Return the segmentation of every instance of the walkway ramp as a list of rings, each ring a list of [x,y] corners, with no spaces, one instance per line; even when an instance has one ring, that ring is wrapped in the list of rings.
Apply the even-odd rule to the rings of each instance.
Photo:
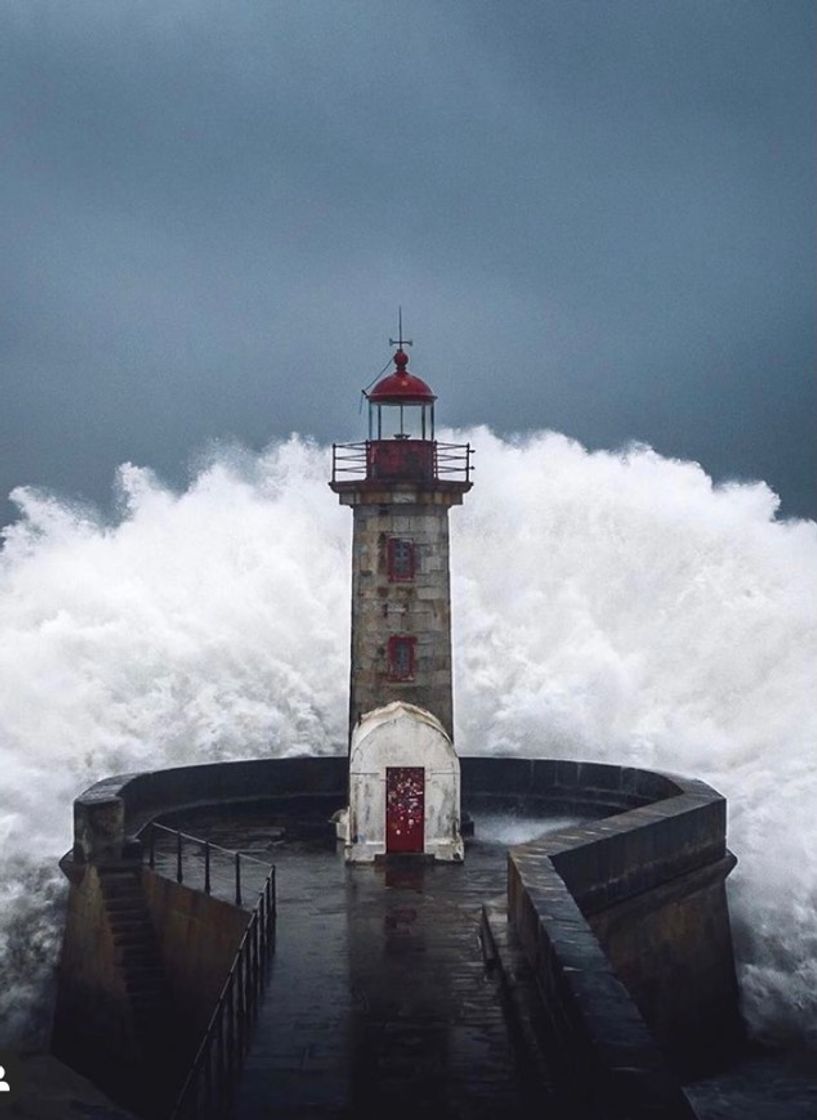
[[[238,1119],[321,1120],[374,1117],[503,1118],[556,1116],[550,1086],[543,1080],[541,1062],[528,1061],[510,1033],[498,982],[484,965],[479,938],[481,901],[503,888],[504,853],[472,847],[465,866],[432,864],[347,867],[335,851],[285,847],[277,858],[278,924],[272,970],[253,1041],[238,1088],[233,1115]]]

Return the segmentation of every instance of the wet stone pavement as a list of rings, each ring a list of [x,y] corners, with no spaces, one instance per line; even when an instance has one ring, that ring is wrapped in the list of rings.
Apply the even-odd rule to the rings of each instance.
[[[275,953],[253,1040],[238,1087],[232,1115],[240,1120],[273,1117],[283,1120],[326,1120],[343,1117],[511,1118],[555,1115],[548,1085],[520,1057],[513,1043],[498,983],[484,965],[478,934],[481,902],[504,891],[507,841],[485,839],[469,842],[465,865],[421,864],[347,867],[331,839],[290,828],[269,831],[257,818],[227,821],[199,815],[179,820],[180,827],[214,842],[271,858],[276,866],[278,913]],[[496,822],[477,820],[477,833],[496,831]]]

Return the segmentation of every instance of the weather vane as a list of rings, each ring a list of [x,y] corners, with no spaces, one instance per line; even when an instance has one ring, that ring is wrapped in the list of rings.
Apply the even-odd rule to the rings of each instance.
[[[401,349],[405,346],[412,346],[414,341],[402,338],[402,307],[399,305],[398,312],[398,339],[389,338],[390,345],[397,346]]]

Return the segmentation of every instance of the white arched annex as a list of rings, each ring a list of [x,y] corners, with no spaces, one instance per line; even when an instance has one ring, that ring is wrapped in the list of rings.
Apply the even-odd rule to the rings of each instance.
[[[447,861],[463,861],[464,851],[460,828],[460,764],[451,741],[440,722],[427,710],[398,701],[364,714],[353,730],[350,757],[350,803],[346,816],[339,824],[339,831],[346,844],[346,859],[350,862],[369,862],[382,855],[412,852]]]

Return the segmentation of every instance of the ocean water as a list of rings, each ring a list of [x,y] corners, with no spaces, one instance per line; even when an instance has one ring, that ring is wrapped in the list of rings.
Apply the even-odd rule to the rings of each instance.
[[[443,435],[477,445],[475,488],[451,514],[457,747],[460,751],[609,760],[703,777],[729,798],[729,844],[740,860],[729,886],[744,1012],[757,1038],[808,1045],[817,1043],[817,708],[814,685],[817,664],[817,524],[775,520],[777,497],[762,483],[715,486],[698,465],[663,458],[646,447],[591,453],[560,434],[543,432],[513,443],[482,429]],[[71,843],[71,799],[105,774],[199,761],[344,750],[348,661],[351,517],[328,489],[329,451],[297,436],[257,456],[233,448],[214,453],[182,492],[170,491],[145,469],[125,464],[118,474],[119,514],[114,521],[25,487],[13,492],[23,517],[7,529],[0,559],[0,972],[0,1039],[15,1045],[43,1034],[66,888],[55,862]]]

